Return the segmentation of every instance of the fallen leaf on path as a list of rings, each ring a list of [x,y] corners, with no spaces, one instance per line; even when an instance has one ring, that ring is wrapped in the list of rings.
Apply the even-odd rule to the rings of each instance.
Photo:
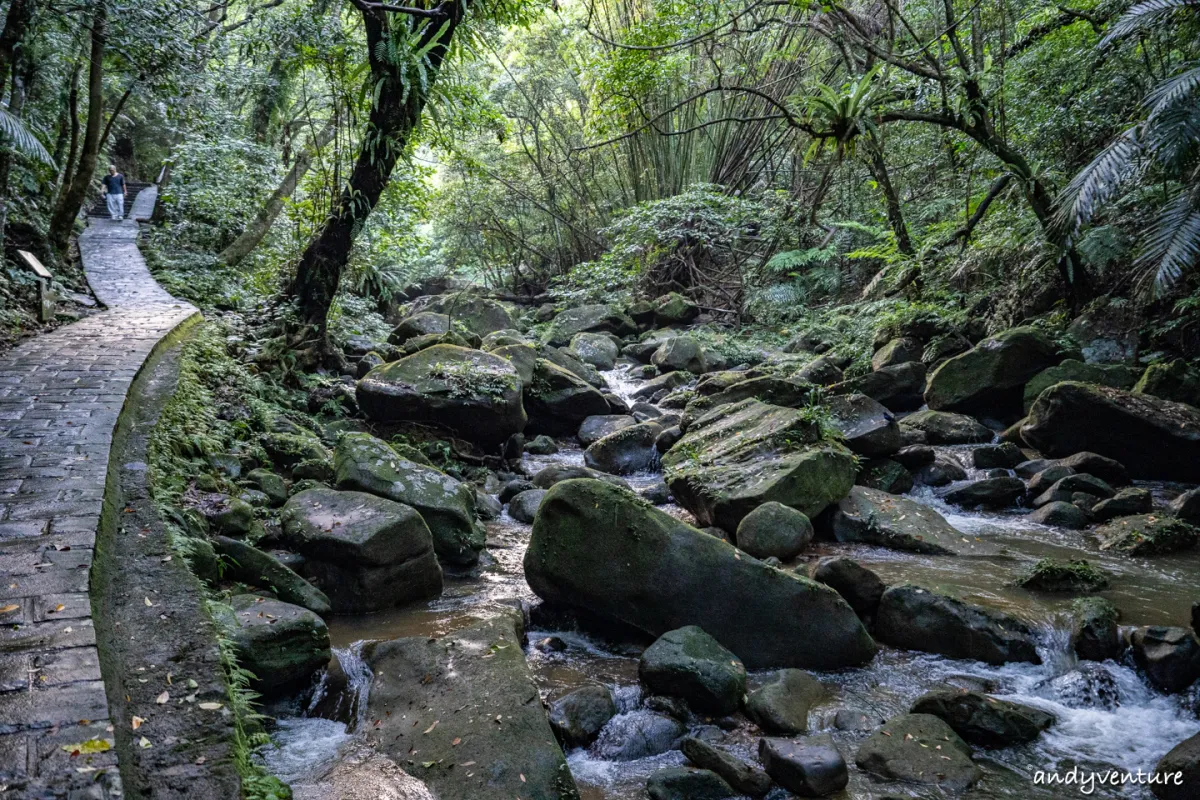
[[[164,691],[156,697],[155,702],[158,704],[164,704],[168,702],[170,698],[168,691]]]

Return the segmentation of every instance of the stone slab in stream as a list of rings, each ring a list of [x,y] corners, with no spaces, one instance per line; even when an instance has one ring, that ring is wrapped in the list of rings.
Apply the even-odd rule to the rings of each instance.
[[[0,753],[6,754],[0,779],[15,796],[57,796],[84,789],[121,793],[107,700],[98,667],[96,640],[87,597],[91,559],[101,515],[114,428],[133,380],[159,341],[197,311],[171,296],[153,280],[137,248],[137,218],[149,218],[157,192],[153,186],[139,193],[126,221],[93,220],[78,242],[87,279],[106,310],[23,343],[0,358],[0,626],[0,658],[24,679],[0,692]],[[62,748],[91,742],[74,760]]]
[[[570,800],[579,796],[574,781],[548,721],[522,650],[518,615],[508,613],[439,638],[407,637],[368,645],[363,654],[374,675],[368,703],[369,740],[375,750],[390,757],[405,770],[426,783],[439,800],[474,800],[521,797],[525,800]]]

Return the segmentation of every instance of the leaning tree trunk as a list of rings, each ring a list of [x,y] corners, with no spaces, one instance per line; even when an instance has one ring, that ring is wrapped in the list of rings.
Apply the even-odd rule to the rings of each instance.
[[[883,157],[882,145],[872,133],[867,146],[870,170],[885,200],[886,214],[890,225],[896,238],[897,248],[903,255],[913,257],[915,252],[904,217],[899,197],[890,179],[890,175]]]
[[[19,119],[22,112],[26,94],[21,80],[16,77],[14,64],[18,49],[23,43],[35,10],[35,0],[12,0],[3,29],[0,33],[0,90],[9,82],[9,73],[13,73],[12,90],[8,105],[8,112]],[[10,145],[0,145],[0,246],[4,239],[9,202],[9,179],[14,151]]]
[[[65,253],[76,216],[90,188],[98,158],[103,126],[103,62],[105,50],[107,15],[106,0],[97,0],[92,22],[88,86],[88,119],[78,164],[73,177],[63,179],[67,183],[54,210],[49,227],[49,241],[52,248],[61,255]]]
[[[243,259],[255,248],[265,235],[283,208],[285,201],[291,197],[302,178],[306,175],[317,152],[332,140],[336,131],[336,125],[331,120],[310,144],[298,154],[291,168],[280,184],[267,199],[261,208],[239,236],[219,254],[218,258],[227,265],[234,266]]]
[[[316,331],[322,348],[327,347],[327,318],[355,237],[378,201],[401,154],[408,145],[427,101],[427,92],[408,84],[407,68],[387,62],[389,23],[395,24],[382,10],[362,10],[366,35],[372,85],[379,87],[353,171],[341,194],[336,208],[302,256],[287,294],[297,302],[302,323]],[[430,86],[446,55],[453,35],[464,14],[466,3],[452,2],[440,6],[447,9],[444,23],[434,19],[426,22],[434,45],[428,53]]]

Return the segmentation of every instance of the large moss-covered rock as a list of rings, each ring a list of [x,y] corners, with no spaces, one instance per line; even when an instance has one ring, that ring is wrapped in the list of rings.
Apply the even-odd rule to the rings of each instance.
[[[520,797],[530,800],[578,800],[578,791],[552,731],[521,647],[521,635],[515,615],[502,615],[440,637],[415,636],[368,644],[363,654],[373,676],[367,712],[376,723],[368,728],[368,741],[375,750],[406,764],[426,783],[439,800],[478,800],[485,797]]]
[[[756,558],[764,559],[773,557],[783,561],[788,561],[800,554],[814,538],[814,528],[808,517],[795,509],[774,501],[770,501],[759,506],[743,518],[737,527],[735,539],[738,547]]]
[[[445,344],[427,348],[397,361],[374,368],[358,382],[357,396],[360,407],[369,418],[378,421],[421,421],[440,425],[469,440],[488,448],[500,446],[507,438],[525,428],[526,416],[522,403],[522,385],[516,368],[505,357]]]
[[[872,355],[871,363],[873,370],[880,370],[894,365],[921,361],[924,350],[924,345],[920,340],[914,337],[898,337],[890,339]]]
[[[925,399],[931,409],[993,415],[998,417],[1017,416],[1021,410],[1025,384],[1041,371],[1059,363],[1066,355],[1057,344],[1042,332],[1030,327],[1021,327],[1008,330],[980,342],[970,350],[946,361],[929,376]]]
[[[876,619],[875,634],[880,641],[899,648],[936,653],[953,658],[973,659],[992,664],[1019,662],[1041,663],[1036,647],[1036,638],[1032,630],[1020,620],[1007,614],[973,605],[911,585],[889,588],[882,596]]]
[[[977,444],[990,442],[994,435],[992,431],[971,417],[961,414],[931,410],[923,410],[904,417],[899,424],[902,429],[923,432],[926,443],[933,445],[946,444]]]
[[[608,414],[609,404],[598,390],[579,377],[545,359],[539,359],[536,363],[533,380],[525,389],[525,404],[529,414],[529,430],[534,433],[546,433],[553,436],[573,434],[584,420],[591,416]]]
[[[550,603],[578,607],[601,617],[631,625],[656,636],[687,625],[698,625],[752,668],[793,666],[825,669],[864,663],[874,655],[874,645],[853,611],[834,590],[810,580],[775,569],[740,553],[732,546],[650,506],[628,491],[594,480],[571,480],[554,485],[539,509],[524,563],[527,580],[534,592]]]
[[[911,361],[882,367],[870,373],[854,378],[842,381],[829,387],[829,392],[836,394],[860,393],[877,401],[890,409],[898,411],[917,409],[924,404],[923,394],[927,378],[925,365],[918,361]]]
[[[616,360],[619,355],[619,346],[609,335],[585,332],[575,335],[571,341],[571,349],[581,361],[601,370],[610,370],[614,368]]]
[[[677,501],[694,514],[702,526],[715,525],[732,532],[750,511],[772,500],[794,508],[811,518],[846,496],[854,482],[856,469],[853,456],[844,446],[823,439],[821,429],[799,410],[770,405],[754,400],[745,400],[732,405],[720,407],[693,422],[683,437],[663,456],[664,477]]]
[[[839,502],[829,521],[833,535],[839,542],[871,544],[891,549],[918,553],[952,555],[990,555],[996,552],[995,547],[965,536],[947,522],[938,512],[927,505],[902,497],[861,486],[854,486],[844,499]]]
[[[458,326],[478,336],[483,336],[496,331],[515,329],[515,322],[506,308],[500,302],[469,292],[455,292],[434,297],[415,303],[414,308],[419,307],[420,311],[446,315],[454,326]]]
[[[440,595],[442,590],[442,572],[437,560],[430,531],[422,517],[412,507],[370,494],[318,487],[294,495],[284,507],[281,518],[286,545],[306,556],[305,568],[329,594],[334,612],[355,613],[379,610]]]
[[[1034,376],[1026,383],[1023,394],[1023,403],[1026,413],[1041,393],[1052,385],[1066,381],[1090,383],[1121,389],[1131,389],[1137,379],[1136,373],[1124,364],[1091,364],[1075,359],[1066,359],[1057,365],[1046,369]]]
[[[586,447],[607,436],[618,431],[638,424],[637,420],[629,415],[604,414],[588,417],[582,422],[576,434],[580,444]]]
[[[638,331],[636,323],[616,307],[605,304],[591,304],[564,310],[555,317],[551,323],[547,335],[548,343],[557,346],[567,345],[576,334],[584,332],[606,332],[621,336],[631,335]]]
[[[1096,529],[1096,535],[1102,550],[1113,550],[1135,556],[1156,555],[1194,548],[1200,539],[1200,529],[1170,515],[1143,514],[1118,518]]]
[[[700,313],[699,307],[694,303],[679,293],[671,292],[656,299],[653,304],[654,308],[654,322],[658,325],[668,325],[685,324],[695,319]]]
[[[616,715],[617,707],[608,688],[598,685],[590,685],[574,690],[551,704],[549,711],[549,722],[561,741],[568,746],[586,746],[594,740],[606,723]]]
[[[389,344],[402,345],[410,340],[426,335],[447,333],[450,329],[450,319],[446,314],[427,312],[410,315],[402,320],[391,332],[388,339]]]
[[[273,696],[305,685],[316,671],[328,663],[332,655],[328,630],[323,620],[313,612],[296,605],[254,595],[237,595],[230,601],[233,611],[229,632],[240,665],[255,675],[250,685],[263,695]]]
[[[1077,382],[1062,382],[1044,391],[1033,404],[1026,422],[1021,429],[1021,438],[1050,458],[1063,458],[1082,451],[1089,451],[1119,461],[1134,478],[1200,482],[1200,411],[1188,405],[1163,400],[1153,396]]]
[[[365,492],[410,506],[420,513],[432,535],[434,547],[439,559],[449,564],[464,565],[475,564],[484,545],[485,534],[475,521],[475,496],[472,488],[435,469],[408,460],[400,456],[381,440],[368,434],[344,434],[335,449],[335,468],[336,484],[339,489]]]
[[[677,370],[686,371],[699,375],[709,370],[709,361],[705,350],[697,339],[689,336],[678,336],[667,340],[656,350],[651,359],[651,363],[664,373]]]
[[[664,633],[643,653],[639,662],[639,678],[652,694],[684,698],[695,711],[713,714],[730,714],[739,708],[746,690],[746,669],[734,655],[700,627],[693,625]]]
[[[1200,371],[1182,359],[1176,359],[1168,363],[1151,364],[1146,369],[1133,388],[1133,392],[1152,395],[1164,400],[1188,404],[1194,407],[1200,406]]]
[[[914,784],[934,785],[951,792],[960,792],[974,785],[982,776],[982,772],[971,759],[971,749],[945,721],[928,714],[908,714],[891,719],[861,744],[855,761],[859,768],[882,779]]]

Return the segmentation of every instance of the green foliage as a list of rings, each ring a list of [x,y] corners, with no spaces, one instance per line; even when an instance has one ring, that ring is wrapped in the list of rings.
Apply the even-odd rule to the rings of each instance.
[[[488,397],[498,399],[517,388],[511,376],[495,372],[483,365],[464,361],[462,362],[441,362],[434,364],[430,372],[430,376],[446,383],[449,397]]]

